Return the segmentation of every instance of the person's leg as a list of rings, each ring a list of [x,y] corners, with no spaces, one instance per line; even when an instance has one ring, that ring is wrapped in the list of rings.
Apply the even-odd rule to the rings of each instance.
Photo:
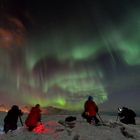
[[[17,124],[13,124],[10,129],[12,130],[16,130],[17,128]]]
[[[91,124],[92,117],[88,117],[86,118],[87,122]]]
[[[121,119],[120,118],[120,122],[125,123],[123,124],[128,124],[128,120],[125,118]]]
[[[37,126],[29,126],[28,129],[29,131],[33,131],[33,129]]]
[[[133,120],[133,124],[136,125],[136,122],[134,117]]]
[[[4,124],[4,132],[7,133],[10,129],[10,125],[8,124]]]
[[[99,119],[95,116],[93,116],[93,118],[95,122],[95,124],[98,124],[99,123]]]
[[[133,118],[129,118],[129,122],[127,123],[131,124],[135,124],[133,125],[137,124],[135,123],[135,119]]]

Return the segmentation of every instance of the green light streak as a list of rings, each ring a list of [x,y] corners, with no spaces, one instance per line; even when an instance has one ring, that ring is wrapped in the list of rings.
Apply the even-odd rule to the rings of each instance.
[[[88,72],[88,73],[85,71],[78,71],[80,72],[76,72],[64,74],[60,74],[56,75],[48,81],[46,82],[48,83],[44,84],[44,93],[45,91],[47,96],[47,92],[49,92],[48,88],[49,90],[51,87],[53,91],[54,90],[54,92],[57,92],[56,88],[55,90],[56,84],[61,90],[62,88],[63,94],[62,96],[60,92],[59,90],[56,94],[60,94],[61,97],[62,98],[63,96],[66,100],[67,98],[67,103],[66,101],[64,105],[66,109],[71,109],[74,107],[76,109],[82,109],[84,100],[85,100],[85,96],[92,95],[96,98],[95,99],[99,104],[104,102],[108,99],[107,94],[105,90],[105,89],[97,76],[95,72],[91,71]],[[81,98],[82,101],[80,103],[77,96],[79,95],[84,97]],[[69,101],[73,98],[77,100],[77,102]],[[68,98],[68,97],[70,98],[69,100]],[[90,78],[89,76],[90,74]],[[64,97],[64,93],[65,95]],[[72,96],[70,97],[68,96]],[[71,107],[72,105],[73,107]]]
[[[99,45],[100,44],[90,43],[86,43],[88,44],[78,46],[74,46],[76,47],[72,50],[71,55],[72,53],[72,58],[75,60],[79,60],[82,59],[80,60],[87,59],[92,56],[93,57],[94,56],[95,57],[97,55],[101,48]],[[96,47],[97,46],[99,47]]]
[[[123,56],[123,57],[125,61],[128,65],[139,65],[140,63],[140,58],[139,60],[140,53],[140,49],[139,45],[127,43],[122,43],[122,47],[121,48]]]

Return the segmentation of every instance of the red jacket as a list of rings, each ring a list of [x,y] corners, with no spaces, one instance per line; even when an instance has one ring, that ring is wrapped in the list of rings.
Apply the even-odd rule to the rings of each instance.
[[[32,108],[25,122],[26,126],[30,127],[31,126],[37,126],[37,123],[41,121],[41,110],[37,107],[32,107]]]
[[[84,105],[85,109],[85,112],[88,113],[88,116],[95,116],[98,111],[98,108],[95,102],[91,100],[87,100],[85,103],[85,107]]]

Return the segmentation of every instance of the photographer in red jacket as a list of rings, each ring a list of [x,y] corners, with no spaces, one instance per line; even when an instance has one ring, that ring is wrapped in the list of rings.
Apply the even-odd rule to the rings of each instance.
[[[82,117],[86,119],[88,123],[92,123],[90,122],[95,121],[95,124],[98,124],[99,122],[98,118],[96,116],[97,111],[98,113],[98,108],[96,104],[93,100],[93,97],[91,96],[89,96],[87,101],[85,102],[84,107],[84,111],[82,115]]]
[[[37,128],[38,122],[41,122],[41,114],[40,105],[38,104],[36,104],[34,108],[33,106],[25,122],[26,126],[27,126],[29,131],[32,131],[36,126]]]

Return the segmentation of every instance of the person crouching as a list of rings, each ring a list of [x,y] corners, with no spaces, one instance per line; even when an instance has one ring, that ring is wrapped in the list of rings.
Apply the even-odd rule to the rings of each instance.
[[[125,124],[134,124],[135,126],[136,122],[135,120],[136,114],[133,110],[126,108],[128,107],[123,107],[119,109],[119,111],[118,115],[120,118],[120,122],[124,123]]]
[[[93,100],[93,97],[91,96],[89,96],[87,101],[85,102],[84,107],[84,111],[82,115],[82,117],[86,119],[88,123],[92,123],[90,122],[95,121],[96,126],[99,122],[98,118],[96,116],[97,111],[98,113],[98,108],[96,104]]]
[[[38,123],[41,122],[41,114],[40,105],[38,104],[36,104],[35,107],[32,107],[30,112],[26,120],[25,119],[25,124],[28,128],[29,131],[32,131],[36,126],[37,128]]]
[[[23,114],[23,113],[19,108],[17,105],[13,105],[9,111],[8,112],[5,118],[4,119],[4,132],[6,133],[10,130],[16,130],[17,129],[17,125],[18,117],[22,116]]]

